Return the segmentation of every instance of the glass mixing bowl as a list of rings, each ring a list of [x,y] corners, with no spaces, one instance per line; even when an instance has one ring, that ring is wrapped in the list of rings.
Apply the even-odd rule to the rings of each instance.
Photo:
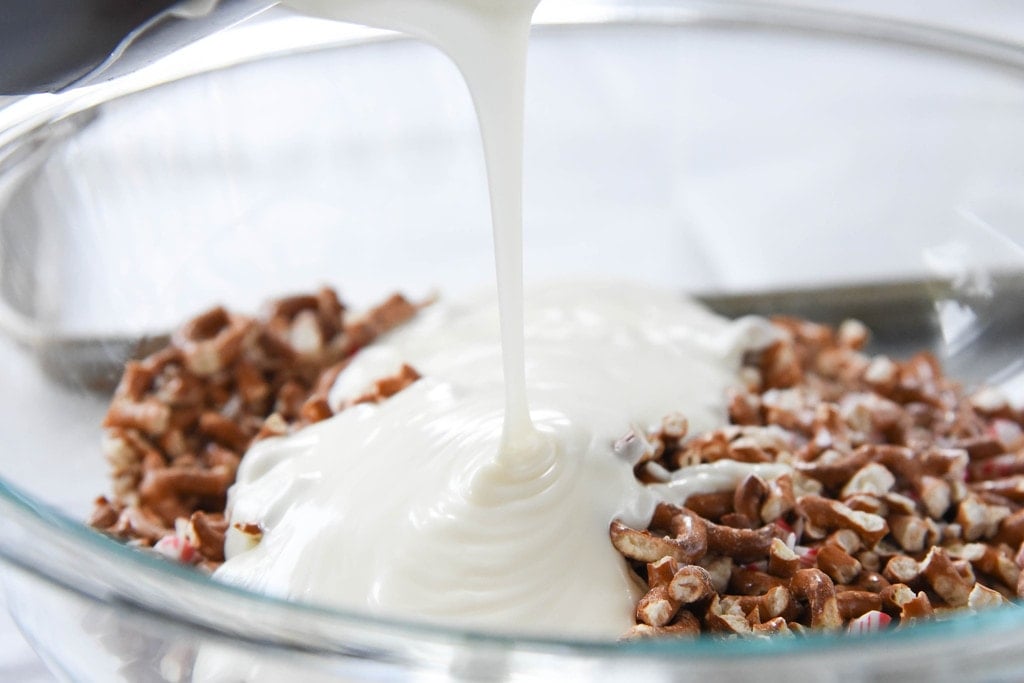
[[[0,110],[0,411],[5,439],[0,461],[0,554],[9,609],[28,639],[56,674],[68,680],[187,681],[280,680],[510,679],[755,680],[1020,680],[1024,675],[1024,612],[1015,607],[870,636],[730,641],[609,643],[507,638],[279,601],[231,588],[117,544],[82,525],[94,496],[109,489],[99,445],[106,394],[127,354],[213,302],[251,311],[265,298],[334,282],[349,302],[368,304],[389,290],[457,292],[493,281],[483,164],[472,106],[455,69],[437,51],[416,42],[281,15],[238,30],[215,50],[200,49],[122,80],[72,93],[24,98]],[[897,354],[927,346],[967,383],[995,382],[1019,398],[1024,260],[1024,51],[1018,46],[943,30],[840,14],[734,2],[579,2],[542,4],[530,57],[525,190],[527,280],[577,276],[627,277],[698,294],[725,314],[784,311],[830,321],[857,315],[875,328],[874,350]]]

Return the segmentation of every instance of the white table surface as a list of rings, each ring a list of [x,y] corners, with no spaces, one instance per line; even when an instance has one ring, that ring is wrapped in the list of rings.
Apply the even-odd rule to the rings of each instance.
[[[1024,39],[1024,5],[1017,0],[805,0],[789,4],[854,10],[944,25],[991,35],[1010,40]],[[0,590],[0,680],[21,683],[40,683],[56,680],[23,639],[6,610],[4,594]],[[0,108],[5,104],[0,100]]]

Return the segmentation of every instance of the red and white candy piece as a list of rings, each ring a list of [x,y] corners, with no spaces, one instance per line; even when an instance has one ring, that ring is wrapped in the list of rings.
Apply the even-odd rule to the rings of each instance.
[[[847,629],[848,633],[853,634],[864,634],[878,632],[887,627],[891,622],[891,617],[884,613],[876,610],[872,610],[849,622]]]
[[[190,564],[200,559],[197,549],[186,538],[176,535],[167,535],[161,539],[153,546],[153,550],[167,558],[181,563]]]

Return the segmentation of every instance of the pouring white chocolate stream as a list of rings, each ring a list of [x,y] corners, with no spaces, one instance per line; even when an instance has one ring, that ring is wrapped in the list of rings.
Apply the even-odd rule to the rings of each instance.
[[[408,33],[435,45],[452,59],[465,80],[477,113],[487,171],[502,335],[505,403],[505,430],[501,457],[512,457],[514,453],[527,447],[535,435],[529,415],[523,362],[522,167],[526,60],[531,18],[540,0],[285,0],[284,4],[311,15]]]
[[[629,628],[638,593],[624,561],[611,546],[606,529],[614,517],[642,527],[650,518],[656,497],[680,501],[696,490],[729,489],[753,467],[728,462],[694,469],[656,490],[638,485],[631,466],[612,446],[633,423],[647,427],[671,411],[684,411],[696,431],[714,428],[725,420],[725,390],[734,383],[742,352],[763,342],[767,328],[757,319],[730,323],[677,296],[624,284],[565,285],[530,291],[523,314],[521,230],[522,117],[526,45],[533,0],[294,0],[287,4],[317,15],[406,31],[437,44],[456,62],[469,85],[480,121],[489,178],[498,280],[497,294],[463,303],[433,305],[411,324],[358,354],[334,387],[332,402],[358,394],[370,380],[392,373],[403,362],[413,365],[424,377],[383,404],[356,406],[294,435],[258,443],[245,457],[228,504],[232,522],[260,524],[263,540],[251,549],[237,530],[228,534],[227,561],[216,575],[223,580],[284,597],[509,632],[615,638]],[[782,472],[780,465],[753,468],[767,478]]]

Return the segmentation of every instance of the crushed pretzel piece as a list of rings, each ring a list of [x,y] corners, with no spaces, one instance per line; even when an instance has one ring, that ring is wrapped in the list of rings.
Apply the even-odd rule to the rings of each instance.
[[[794,575],[791,585],[791,589],[796,597],[807,602],[811,614],[810,627],[831,630],[840,628],[843,622],[839,612],[834,583],[825,573],[817,569],[802,569]]]
[[[973,581],[962,576],[945,550],[939,547],[933,547],[921,564],[921,573],[931,586],[934,591],[949,605],[953,607],[962,607],[967,605]]]
[[[749,615],[754,614],[757,623],[761,623],[794,611],[793,598],[790,590],[784,586],[776,586],[771,588],[765,594],[754,596],[726,596],[722,598],[723,611],[737,611]]]
[[[782,578],[790,578],[800,569],[801,565],[800,557],[788,546],[780,538],[774,538],[771,543],[769,550],[769,556],[767,568],[769,574]]]
[[[633,626],[623,639],[628,640],[646,639],[670,637],[677,638],[690,638],[700,636],[702,629],[700,622],[696,616],[683,610],[672,623],[663,626],[657,627],[642,623]]]
[[[716,592],[715,586],[709,571],[697,565],[687,565],[678,569],[668,582],[668,592],[670,596],[681,604],[691,604],[703,600]]]
[[[970,495],[962,500],[958,506],[956,520],[962,527],[964,540],[970,541],[989,538],[995,535],[1001,522],[1011,514],[1011,509],[1006,506],[985,504],[977,495]]]
[[[743,635],[752,633],[752,627],[744,614],[725,611],[728,605],[724,605],[717,594],[712,597],[705,614],[705,624],[710,631],[726,634]]]
[[[708,521],[705,523],[707,551],[721,555],[731,557],[739,562],[746,562],[755,561],[766,557],[774,535],[774,525],[766,525],[757,529],[747,529],[735,528]]]
[[[926,594],[922,591],[916,593],[907,585],[900,583],[895,583],[882,590],[880,596],[884,605],[894,610],[900,619],[902,624],[930,618],[935,612]]]
[[[967,607],[974,611],[1002,606],[1008,604],[1007,599],[999,592],[987,587],[980,583],[975,583],[968,596],[967,601]]]
[[[220,562],[224,560],[224,553],[225,535],[228,524],[222,514],[208,514],[201,511],[197,511],[192,514],[185,533],[185,537],[201,556],[209,561]]]
[[[643,562],[656,562],[664,557],[671,557],[683,564],[689,564],[701,558],[707,552],[708,542],[706,523],[697,516],[687,510],[663,505],[663,515],[671,515],[665,524],[659,526],[663,528],[670,528],[671,535],[653,534],[649,531],[632,529],[615,519],[610,525],[610,534],[613,545],[626,557]]]
[[[837,584],[850,584],[855,580],[862,568],[861,563],[838,545],[826,543],[822,545],[816,557],[817,567],[830,577]]]
[[[880,611],[882,607],[882,599],[879,593],[865,590],[849,589],[843,589],[836,592],[837,604],[841,618],[845,621],[853,620],[873,611]]]
[[[798,500],[798,505],[808,520],[819,527],[831,530],[840,529],[852,529],[868,547],[872,547],[888,533],[889,529],[885,519],[877,515],[856,511],[836,500],[831,500],[815,495],[805,495]]]
[[[885,567],[883,575],[886,579],[894,583],[900,583],[909,584],[915,581],[921,575],[921,568],[919,562],[911,557],[903,555],[897,555],[890,558]]]

